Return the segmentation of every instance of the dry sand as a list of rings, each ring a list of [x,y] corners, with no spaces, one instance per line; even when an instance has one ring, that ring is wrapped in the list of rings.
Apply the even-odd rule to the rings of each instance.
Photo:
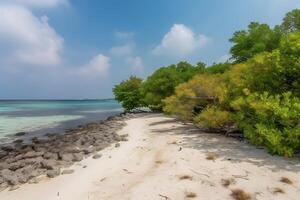
[[[165,117],[159,114],[144,114],[137,118],[128,120],[125,128],[121,130],[119,134],[129,134],[129,141],[123,142],[119,148],[111,147],[101,152],[103,156],[99,159],[88,158],[73,166],[75,173],[68,175],[62,175],[53,179],[45,179],[37,184],[27,184],[14,191],[4,191],[0,193],[0,200],[104,200],[108,199],[119,200],[176,200],[189,199],[220,200],[233,199],[231,189],[241,189],[250,194],[253,199],[275,200],[280,199],[300,199],[300,159],[287,159],[268,155],[265,151],[239,141],[219,135],[202,133],[192,126],[179,123],[174,119]],[[289,184],[279,181],[283,177],[289,178],[293,183]],[[225,183],[230,185],[222,186],[222,179],[226,179]],[[280,193],[278,187],[285,193]],[[277,187],[277,193],[273,192]]]

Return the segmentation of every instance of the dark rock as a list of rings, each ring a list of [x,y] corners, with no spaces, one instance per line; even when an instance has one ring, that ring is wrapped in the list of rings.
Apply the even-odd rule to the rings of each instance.
[[[41,163],[42,168],[44,168],[48,170],[53,170],[57,168],[58,164],[59,163],[55,160],[43,160]]]
[[[0,162],[0,170],[7,169],[8,169],[9,166],[10,165],[5,162]]]
[[[23,136],[27,134],[26,132],[19,132],[14,135],[16,136]]]
[[[89,147],[83,150],[84,154],[90,154],[96,151],[96,149],[92,147]]]
[[[32,165],[37,167],[41,166],[41,163],[44,159],[41,157],[34,157],[36,158],[32,158],[24,159],[23,162],[27,165]]]
[[[58,154],[56,153],[47,152],[45,153],[44,153],[43,157],[46,159],[52,159],[57,160],[58,158]]]
[[[102,157],[102,154],[96,154],[91,158],[96,159],[98,159]]]
[[[12,171],[8,169],[3,169],[5,170],[2,170],[0,174],[2,177],[8,184],[13,185],[17,185],[19,182],[17,175]]]
[[[77,153],[73,154],[73,160],[71,161],[78,162],[80,161],[83,160],[83,154],[81,153]]]
[[[21,161],[16,161],[18,162],[11,163],[8,167],[9,170],[16,171],[18,169],[23,168],[26,164],[25,163]]]
[[[28,151],[30,152],[25,153],[23,156],[24,159],[29,158],[33,158],[42,156],[44,153],[42,152]]]
[[[60,175],[60,169],[56,169],[52,170],[48,170],[47,172],[47,176],[50,178],[53,178]]]
[[[23,140],[22,139],[18,139],[12,142],[18,144],[23,143]]]
[[[4,151],[5,151],[9,152],[14,150],[15,149],[11,146],[4,146],[0,148]]]
[[[59,156],[61,160],[66,161],[72,161],[74,156],[72,155],[74,154],[68,153],[59,153]]]
[[[83,151],[83,150],[78,147],[68,147],[63,150],[65,153],[79,153]]]
[[[17,185],[13,185],[15,186],[10,187],[9,191],[13,191],[19,189],[19,186]]]

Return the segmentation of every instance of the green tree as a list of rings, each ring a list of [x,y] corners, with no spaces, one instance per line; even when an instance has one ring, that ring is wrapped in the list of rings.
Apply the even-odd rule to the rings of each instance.
[[[113,92],[117,101],[121,103],[123,108],[127,111],[131,111],[131,110],[139,108],[143,106],[143,102],[140,89],[143,80],[134,76],[132,76],[127,80],[122,81],[119,85],[117,85],[113,88]]]
[[[207,74],[201,74],[196,76],[187,82],[181,84],[176,87],[175,94],[169,97],[164,100],[164,106],[163,110],[168,114],[177,116],[182,119],[187,120],[193,120],[194,116],[196,115],[209,105],[213,105],[218,104],[224,101],[227,93],[227,89],[226,88],[223,80],[222,75],[218,74],[211,75]]]
[[[174,94],[175,87],[181,83],[185,82],[192,78],[196,74],[203,73],[205,68],[205,64],[199,63],[195,66],[192,65],[186,62],[181,62],[176,65],[171,65],[167,67],[162,67],[157,70],[150,76],[147,79],[142,86],[142,90],[144,98],[145,103],[153,110],[162,110],[162,100]]]
[[[300,31],[300,9],[295,9],[290,12],[288,12],[283,20],[283,23],[281,25],[282,30],[286,33],[287,33],[293,32]]]
[[[256,22],[252,22],[248,27],[248,30],[244,30],[235,32],[233,36],[230,40],[234,45],[231,47],[230,52],[232,55],[232,57],[237,63],[246,61],[254,56],[259,53],[264,52],[270,52],[275,49],[278,48],[280,40],[282,34],[280,28],[276,27],[272,29],[266,24],[260,24]]]
[[[231,85],[232,91],[240,90],[239,96],[243,89],[248,89],[252,92],[258,92],[262,93],[266,91],[272,94],[279,94],[283,93],[287,91],[291,91],[295,95],[300,96],[300,37],[300,33],[292,33],[283,37],[280,43],[279,48],[271,52],[265,52],[257,55],[252,59],[244,63],[236,65],[230,70],[228,74]]]
[[[232,64],[228,62],[223,63],[213,64],[213,65],[208,67],[205,69],[205,73],[212,74],[222,74],[229,70],[231,68]]]

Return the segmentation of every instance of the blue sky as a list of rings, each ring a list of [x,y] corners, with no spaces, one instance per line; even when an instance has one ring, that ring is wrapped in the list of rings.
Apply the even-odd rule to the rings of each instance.
[[[245,29],[252,20],[272,25],[279,24],[285,13],[295,8],[300,8],[299,0],[162,0],[35,0],[0,0],[0,98],[33,98],[62,99],[105,98],[112,97],[111,87],[132,74],[144,78],[160,66],[171,64],[184,59],[194,64],[200,60],[209,64],[225,60],[229,57],[229,49],[231,45],[228,40],[236,30]]]

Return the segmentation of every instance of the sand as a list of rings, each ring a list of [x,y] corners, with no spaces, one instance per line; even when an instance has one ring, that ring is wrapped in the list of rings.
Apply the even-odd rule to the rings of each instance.
[[[1,191],[0,200],[104,200],[108,199],[117,200],[161,200],[177,200],[187,199],[220,200],[233,199],[231,189],[241,189],[248,193],[252,199],[272,200],[281,199],[300,199],[300,160],[296,158],[292,159],[286,159],[276,156],[269,155],[265,150],[256,148],[246,143],[220,135],[203,133],[191,125],[185,125],[172,118],[166,117],[160,114],[141,114],[139,117],[126,121],[127,125],[118,134],[129,134],[129,141],[121,143],[120,147],[110,147],[100,152],[103,156],[98,159],[87,158],[71,167],[76,172],[68,175],[64,175],[51,179],[46,178],[37,184],[27,184],[14,191]],[[291,180],[292,184],[283,183],[279,180],[284,176]],[[230,180],[228,186],[222,186],[222,179]],[[275,188],[280,188],[284,193],[274,193]]]

